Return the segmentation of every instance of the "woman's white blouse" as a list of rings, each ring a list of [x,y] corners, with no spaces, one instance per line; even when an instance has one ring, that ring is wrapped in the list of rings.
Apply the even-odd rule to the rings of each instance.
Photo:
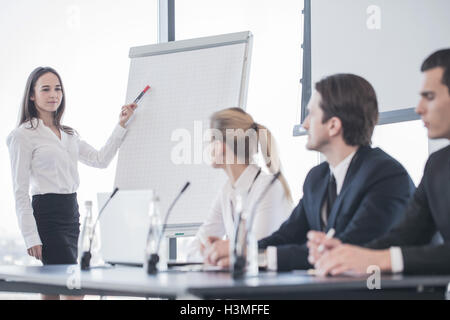
[[[202,226],[200,227],[194,240],[190,245],[188,256],[191,259],[199,258],[199,254],[200,244],[206,240],[208,236],[215,236],[221,238],[231,238],[234,228],[234,221],[238,218],[233,208],[236,204],[236,195],[247,195],[243,205],[247,208],[252,208],[274,176],[261,172],[255,180],[260,168],[255,165],[250,165],[244,171],[233,186],[229,180],[220,191],[214,202],[212,209]],[[256,208],[253,229],[254,236],[259,240],[268,236],[278,229],[283,222],[289,217],[293,208],[292,204],[287,198],[283,186],[279,180],[276,180],[267,193],[262,199]]]
[[[100,168],[106,168],[114,157],[122,142],[126,130],[119,125],[117,125],[105,146],[98,151],[76,135],[69,135],[61,130],[61,141],[52,130],[45,125],[41,119],[32,119],[35,129],[30,129],[30,122],[25,123],[11,132],[7,139],[7,143],[10,155],[13,185],[18,222],[27,248],[42,244],[37,228],[31,204],[30,194],[35,195],[51,193],[63,194],[75,193],[79,185],[78,160],[89,166]]]

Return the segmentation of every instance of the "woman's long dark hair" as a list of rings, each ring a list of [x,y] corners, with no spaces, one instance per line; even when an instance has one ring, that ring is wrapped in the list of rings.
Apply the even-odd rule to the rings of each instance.
[[[33,100],[32,102],[31,97],[35,95],[35,91],[34,93],[36,83],[41,76],[48,73],[52,73],[57,76],[59,81],[61,85],[62,94],[63,94],[60,106],[54,114],[54,124],[58,129],[63,131],[71,135],[75,134],[75,130],[67,126],[61,125],[61,119],[63,116],[65,109],[65,93],[63,84],[61,78],[57,72],[53,68],[49,67],[39,67],[32,71],[28,78],[26,85],[21,107],[18,126],[30,121],[30,128],[35,129],[32,119],[34,118],[38,118],[38,111]]]

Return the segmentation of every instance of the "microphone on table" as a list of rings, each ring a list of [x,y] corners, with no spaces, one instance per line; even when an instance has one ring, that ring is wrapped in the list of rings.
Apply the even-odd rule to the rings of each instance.
[[[89,240],[89,250],[84,252],[83,253],[80,263],[81,263],[81,269],[84,270],[88,270],[90,267],[90,261],[92,256],[91,254],[92,244],[96,229],[96,226],[103,212],[109,203],[118,191],[119,189],[120,188],[116,187],[101,209],[99,212],[98,216],[91,232],[91,234]]]
[[[270,182],[259,196],[248,217],[248,222],[247,226],[242,222],[247,222],[247,221],[243,221],[242,213],[243,215],[243,209],[239,214],[238,221],[236,227],[235,235],[234,239],[233,248],[234,261],[232,267],[232,274],[234,278],[243,277],[247,261],[246,255],[242,254],[246,251],[245,249],[247,242],[247,238],[252,228],[254,222],[254,218],[256,214],[256,210],[264,196],[265,196],[278,178],[282,174],[279,170],[273,177]]]
[[[150,255],[147,262],[148,262],[147,267],[147,273],[150,274],[156,274],[157,272],[157,264],[159,261],[159,257],[158,253],[160,248],[161,241],[165,231],[167,224],[168,218],[178,200],[190,185],[190,182],[187,182],[177,196],[173,201],[170,206],[165,216],[161,231],[158,237],[156,247],[156,252],[151,254]],[[149,229],[149,233],[150,235],[151,228],[155,226],[150,225]]]

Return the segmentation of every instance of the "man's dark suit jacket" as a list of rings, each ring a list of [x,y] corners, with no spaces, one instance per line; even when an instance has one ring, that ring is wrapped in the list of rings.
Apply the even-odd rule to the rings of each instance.
[[[393,246],[401,246],[404,266],[404,273],[411,274],[450,274],[450,146],[432,154],[426,164],[423,177],[407,209],[404,217],[398,226],[394,227],[388,234],[366,246],[375,249],[384,249]],[[430,241],[436,232],[440,233],[444,241],[442,245],[431,245]]]
[[[401,220],[406,206],[414,192],[415,187],[407,172],[400,163],[378,148],[373,148],[366,146],[358,149],[347,172],[341,191],[333,205],[325,231],[333,227],[336,232],[335,236],[345,243],[363,245],[385,234]],[[278,270],[283,271],[295,269],[307,269],[311,267],[308,261],[307,234],[310,230],[322,231],[321,218],[321,208],[327,193],[327,189],[330,176],[329,164],[325,162],[311,169],[305,180],[303,190],[303,197],[288,219],[271,235],[259,241],[259,247],[277,246],[277,262]]]

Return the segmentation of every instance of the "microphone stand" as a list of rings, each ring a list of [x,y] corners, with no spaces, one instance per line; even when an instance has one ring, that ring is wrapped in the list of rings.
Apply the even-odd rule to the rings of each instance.
[[[191,182],[187,182],[184,186],[183,188],[171,204],[165,216],[164,222],[162,226],[162,229],[158,237],[156,248],[156,252],[151,254],[150,255],[148,260],[147,269],[147,273],[150,274],[156,274],[158,270],[157,269],[157,265],[159,261],[159,254],[158,254],[160,247],[161,241],[165,231],[167,224],[168,218],[175,205],[178,201],[181,196],[189,186]],[[152,227],[150,224],[148,235],[149,235]]]
[[[267,186],[259,196],[248,217],[248,221],[243,216],[243,209],[239,214],[237,223],[235,229],[235,234],[232,253],[234,255],[233,257],[232,274],[233,278],[240,278],[244,275],[247,262],[247,257],[248,253],[246,249],[248,235],[251,231],[254,220],[256,214],[256,210],[259,204],[264,197],[281,174],[282,172],[278,171]]]

